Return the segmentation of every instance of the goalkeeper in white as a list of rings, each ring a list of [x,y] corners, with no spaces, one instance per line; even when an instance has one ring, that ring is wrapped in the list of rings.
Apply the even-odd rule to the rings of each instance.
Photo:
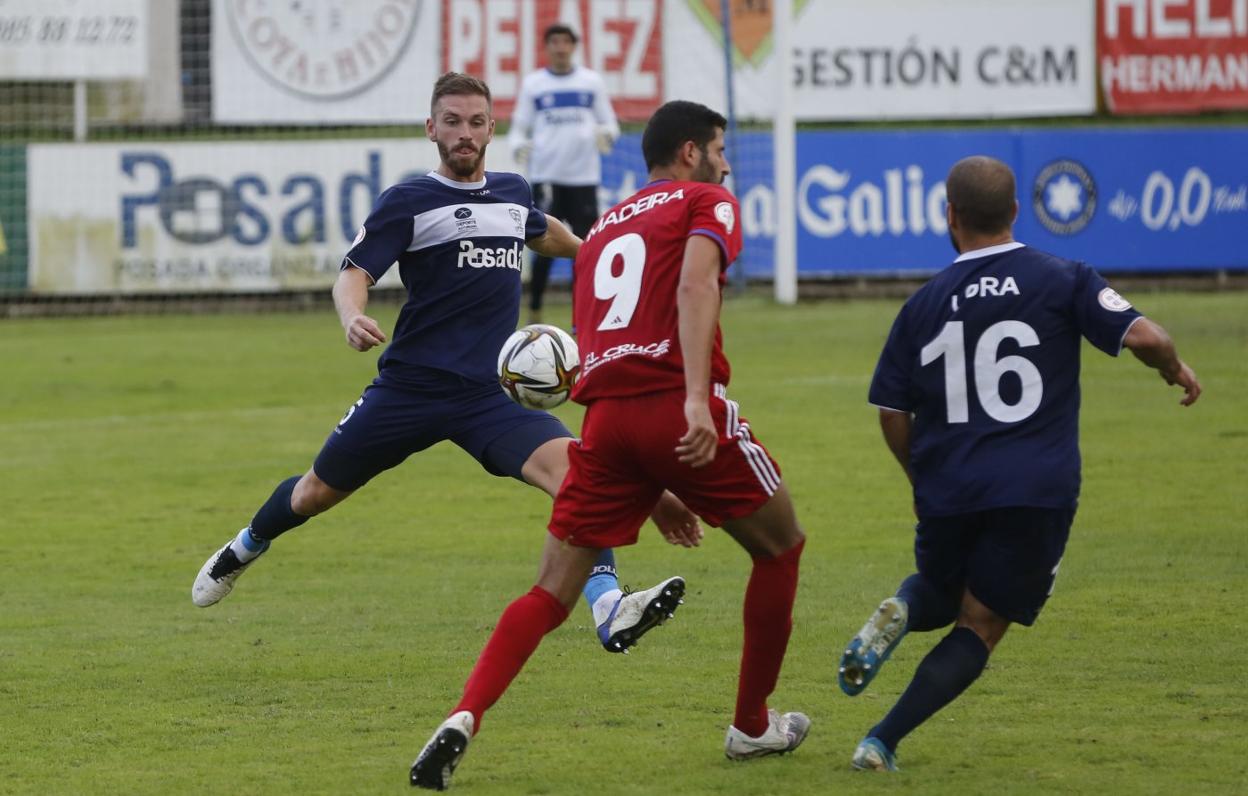
[[[565,222],[577,236],[583,238],[599,215],[597,191],[601,180],[601,154],[609,153],[620,131],[602,78],[597,72],[572,62],[578,39],[574,31],[566,24],[554,24],[543,33],[548,65],[526,76],[517,98],[507,140],[518,163],[527,166],[537,206],[548,214]],[[551,258],[535,254],[530,283],[529,322],[540,322],[544,293],[549,277]]]

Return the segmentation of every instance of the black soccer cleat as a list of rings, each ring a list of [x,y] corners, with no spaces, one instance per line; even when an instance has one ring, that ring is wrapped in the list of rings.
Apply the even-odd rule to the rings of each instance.
[[[410,769],[410,783],[413,787],[441,791],[449,787],[451,777],[463,756],[472,736],[474,720],[472,714],[466,710],[454,714],[442,723],[422,750]]]

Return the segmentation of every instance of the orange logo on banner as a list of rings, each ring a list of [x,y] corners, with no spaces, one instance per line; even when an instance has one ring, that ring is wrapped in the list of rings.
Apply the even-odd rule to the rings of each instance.
[[[772,24],[773,8],[770,0],[729,0],[730,6],[734,61],[739,63],[743,61],[757,67],[770,53],[772,45]],[[722,43],[722,0],[687,0],[694,12],[713,35]],[[795,18],[806,4],[807,0],[796,0],[793,4]]]

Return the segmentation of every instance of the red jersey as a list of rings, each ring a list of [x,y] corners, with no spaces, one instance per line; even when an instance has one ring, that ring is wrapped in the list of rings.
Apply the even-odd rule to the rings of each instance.
[[[605,397],[617,397],[685,388],[683,359],[679,343],[677,295],[687,238],[701,234],[716,242],[721,250],[720,284],[722,289],[727,269],[741,251],[742,241],[737,200],[723,186],[707,183],[661,180],[651,183],[610,210],[592,226],[574,262],[574,321],[582,365],[571,398],[581,404]],[[722,349],[722,335],[717,325],[711,359],[711,382],[727,385],[731,371]]]

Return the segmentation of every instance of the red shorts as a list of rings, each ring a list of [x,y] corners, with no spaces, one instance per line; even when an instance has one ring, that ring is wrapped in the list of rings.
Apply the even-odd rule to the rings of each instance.
[[[583,426],[583,438],[569,447],[570,469],[556,498],[549,527],[550,533],[575,545],[596,548],[618,547],[636,543],[639,531],[664,489],[670,490],[709,525],[719,527],[723,522],[753,514],[772,496],[780,484],[779,467],[752,434],[736,403],[727,399],[724,388],[717,384],[709,406],[720,435],[714,461],[698,469],[679,462],[674,449],[687,430],[683,390],[595,400],[587,409]]]

